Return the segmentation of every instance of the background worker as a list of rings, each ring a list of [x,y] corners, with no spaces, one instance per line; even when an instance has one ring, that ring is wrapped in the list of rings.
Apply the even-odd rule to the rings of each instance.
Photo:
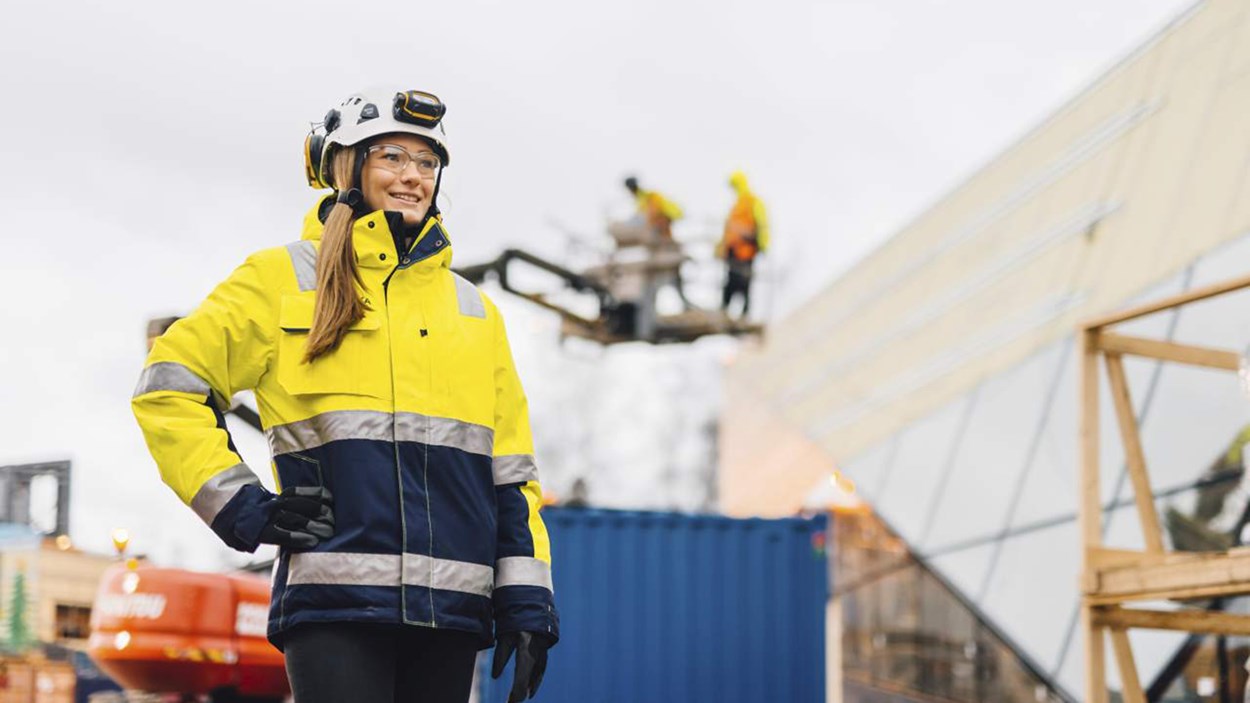
[[[131,404],[164,480],[230,547],[251,553],[262,543],[279,545],[267,635],[283,651],[296,703],[463,703],[469,698],[476,653],[497,640],[493,671],[497,677],[513,652],[518,658],[510,701],[521,701],[536,692],[559,632],[551,585],[549,540],[538,510],[541,498],[525,401],[499,311],[486,295],[450,270],[451,244],[434,201],[449,154],[441,100],[420,90],[352,94],[306,140],[306,176],[314,187],[335,189],[308,212],[301,241],[254,253],[189,316],[174,323],[154,344]],[[270,493],[238,454],[222,416],[235,392],[253,388],[281,493]]]
[[[727,313],[733,297],[740,295],[742,299],[741,317],[746,318],[750,304],[750,291],[754,262],[757,256],[769,247],[769,231],[765,208],[762,201],[750,190],[745,174],[736,170],[729,178],[729,184],[738,196],[726,220],[722,239],[716,249],[717,256],[726,261],[726,279],[722,296],[722,310]]]
[[[646,190],[640,187],[638,180],[635,176],[629,176],[624,181],[624,185],[635,198],[638,212],[645,220],[659,242],[674,242],[672,230],[672,223],[683,216],[683,211],[678,205],[657,191]]]
[[[648,257],[653,265],[643,295],[648,302],[640,309],[637,330],[640,338],[649,339],[654,335],[656,322],[655,297],[662,285],[671,284],[677,293],[685,311],[694,308],[685,294],[680,269],[684,256],[679,243],[675,240],[672,230],[673,223],[684,216],[680,206],[657,191],[646,190],[640,187],[637,177],[629,176],[624,181],[625,188],[635,197],[638,216],[643,219],[648,230],[647,247]]]

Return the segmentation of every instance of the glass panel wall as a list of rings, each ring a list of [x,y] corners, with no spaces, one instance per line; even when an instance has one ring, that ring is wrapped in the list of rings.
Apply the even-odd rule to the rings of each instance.
[[[1116,416],[1105,369],[1100,367],[1100,421],[1102,430],[1100,461],[1101,493],[1104,503],[1129,496],[1122,444],[1118,439]],[[1124,359],[1125,372],[1136,416],[1143,421],[1147,420],[1157,407],[1154,401],[1160,376],[1164,365],[1156,361],[1129,357]],[[1175,332],[1178,314],[1174,309],[1136,319],[1117,326],[1116,332],[1123,335],[1162,340],[1172,339]],[[1192,276],[1190,271],[1186,271],[1151,287],[1121,306],[1125,308],[1155,301],[1182,292],[1188,288]],[[1074,373],[1068,386],[1060,391],[1073,394],[1073,403],[1079,390],[1079,377]],[[1078,420],[1074,418],[1072,427],[1075,434]],[[1073,364],[1080,364],[1075,354]],[[1073,464],[1074,470],[1079,472],[1079,465]]]
[[[1031,442],[1036,434],[1042,415],[1042,401],[1059,376],[1060,346],[1053,345],[1014,368],[983,383],[977,391],[967,430],[957,448],[949,479],[942,494],[931,531],[914,545],[922,551],[931,551],[973,538],[989,535],[1001,530],[1006,509],[1013,495]]]
[[[887,700],[913,700],[907,694],[915,695],[917,700],[968,703],[984,701],[1040,701],[1044,703],[1073,700],[1049,684],[1036,666],[1020,657],[1007,640],[941,577],[911,556],[902,541],[872,514],[837,514],[834,521],[834,595],[841,600],[843,617],[843,673],[847,683],[844,694],[848,703],[887,699],[867,696],[866,691],[885,691],[900,694]]]
[[[974,394],[960,398],[911,425],[897,436],[898,447],[889,477],[876,499],[875,506],[886,518],[893,529],[912,544],[918,544],[932,519],[943,477],[949,472],[953,449],[974,398]]]
[[[874,489],[889,474],[896,442],[896,438],[890,438],[861,453],[839,468],[856,483],[858,489],[863,496],[869,500],[877,500],[878,494]]]
[[[988,575],[995,548],[995,542],[989,541],[968,547],[962,547],[949,552],[924,557],[927,563],[966,597],[972,599]]]
[[[1020,535],[1004,541],[996,567],[988,580],[980,606],[1013,640],[1027,644],[1028,650],[1034,653],[1040,664],[1049,670],[1054,667],[1068,633],[1068,621],[1078,602],[1077,584],[1080,568],[1079,535],[1076,522],[1067,522],[1054,527]]]
[[[1045,687],[1048,677],[1068,691],[1083,690],[1084,646],[1076,626],[1080,553],[1076,514],[1079,497],[1078,424],[1078,356],[1072,336],[1023,361],[884,441],[860,463],[874,468],[870,499],[884,521],[851,532],[872,533],[857,557],[838,556],[843,586],[846,574],[860,573],[859,587],[844,592],[848,681],[881,690],[926,692],[919,700],[1035,700],[1029,685],[1043,685],[1043,695],[1063,695]],[[1245,448],[1250,439],[1250,402],[1230,373],[1128,357],[1125,364],[1166,541],[1179,550],[1225,549],[1236,544],[1236,528],[1250,498],[1250,481],[1244,481]],[[1227,660],[1229,694],[1240,701],[1248,639],[1204,640],[1182,670],[1169,668],[1188,636],[1183,633],[1132,631],[1136,659],[1143,683],[1171,673],[1164,701],[1220,700],[1203,678],[1218,677],[1218,661]],[[1116,333],[1242,351],[1250,344],[1250,292],[1241,292],[1119,325]],[[1114,506],[1104,514],[1104,539],[1109,546],[1140,549],[1143,545],[1105,373],[1101,368],[1101,498]],[[1250,237],[1245,237],[1139,294],[1126,307],[1244,274],[1250,257]],[[1004,683],[1013,665],[1028,673],[1015,684]],[[993,665],[994,643],[1014,654]],[[1109,683],[1117,688],[1115,666],[1109,666]],[[923,564],[908,555],[908,546],[922,556]],[[1158,608],[1183,607],[1177,604],[1150,604]]]
[[[1077,357],[1074,337],[1063,341],[1061,351],[1061,372],[1051,393],[1048,412],[1040,427],[1040,434],[1025,467],[1018,500],[1007,520],[1010,529],[1072,513],[1076,510],[1078,491],[1076,381]]]

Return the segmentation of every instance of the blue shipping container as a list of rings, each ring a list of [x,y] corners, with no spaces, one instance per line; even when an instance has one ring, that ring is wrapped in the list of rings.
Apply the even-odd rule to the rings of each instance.
[[[765,520],[665,513],[549,508],[542,512],[551,536],[555,595],[561,618],[562,639],[554,650],[536,701],[578,703],[690,703],[701,700],[722,703],[821,703],[824,699],[824,616],[828,589],[823,517]],[[512,664],[498,681],[489,680],[489,651],[481,690],[483,703],[504,703],[512,677]]]

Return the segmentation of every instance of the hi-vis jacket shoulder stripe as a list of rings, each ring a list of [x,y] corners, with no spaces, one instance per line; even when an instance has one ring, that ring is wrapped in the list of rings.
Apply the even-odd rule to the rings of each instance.
[[[407,252],[397,252],[392,232],[400,220],[380,211],[357,218],[351,231],[367,314],[347,330],[337,349],[309,364],[302,360],[317,296],[316,265],[322,222],[313,207],[299,242],[254,253],[191,314],[156,340],[131,403],[165,482],[231,547],[254,550],[269,492],[235,449],[222,415],[236,392],[253,389],[272,455],[277,485],[325,487],[334,496],[335,535],[308,552],[281,551],[276,568],[268,632],[277,644],[289,628],[302,622],[350,620],[444,627],[476,633],[486,647],[495,631],[534,631],[558,637],[558,618],[553,601],[549,539],[538,509],[542,503],[525,399],[497,308],[474,284],[450,272],[451,242],[440,222],[431,218]]]

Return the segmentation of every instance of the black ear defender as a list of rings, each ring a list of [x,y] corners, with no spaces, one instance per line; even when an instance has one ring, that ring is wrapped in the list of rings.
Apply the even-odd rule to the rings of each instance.
[[[324,149],[325,135],[315,126],[307,135],[304,146],[305,175],[310,186],[316,189],[325,189],[331,187],[322,179],[321,170],[322,154]]]
[[[338,110],[330,110],[326,115],[322,123],[313,125],[306,138],[304,148],[305,172],[306,178],[310,186],[316,189],[326,189],[332,187],[323,169],[325,142],[326,137],[339,126],[341,119]]]

